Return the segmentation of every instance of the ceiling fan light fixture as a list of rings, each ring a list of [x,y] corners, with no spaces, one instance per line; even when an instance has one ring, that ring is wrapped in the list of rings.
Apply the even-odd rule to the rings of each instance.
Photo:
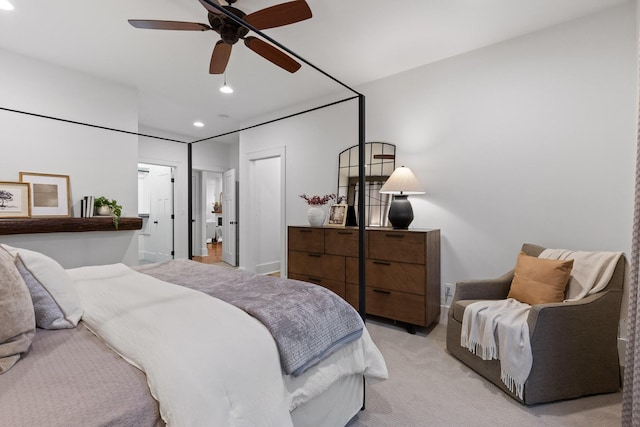
[[[0,10],[4,10],[9,11],[14,10],[14,6],[8,1],[10,0],[0,0]]]
[[[230,94],[234,92],[233,88],[227,84],[226,79],[226,72],[224,75],[224,82],[222,86],[220,87],[219,91],[226,94]]]

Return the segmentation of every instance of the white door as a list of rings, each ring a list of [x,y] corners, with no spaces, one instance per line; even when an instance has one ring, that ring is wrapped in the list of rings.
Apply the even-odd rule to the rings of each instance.
[[[234,168],[223,173],[223,189],[222,212],[222,234],[223,238],[222,241],[223,261],[233,266],[237,266],[237,253],[236,240],[237,232],[236,191],[236,172]]]
[[[148,194],[149,199],[149,216],[148,233],[144,244],[145,250],[145,259],[149,261],[160,262],[173,259],[174,247],[173,177],[173,167],[150,165],[144,165],[149,171],[147,180],[149,188],[147,193],[143,190],[143,194]]]

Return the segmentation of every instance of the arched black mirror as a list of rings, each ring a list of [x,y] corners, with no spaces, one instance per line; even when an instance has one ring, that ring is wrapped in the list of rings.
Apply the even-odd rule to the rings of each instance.
[[[366,209],[365,214],[366,222],[365,226],[388,226],[387,216],[390,200],[390,196],[386,194],[380,194],[379,190],[395,169],[395,159],[396,145],[380,142],[366,142],[365,147],[365,205]],[[357,226],[356,220],[358,209],[359,173],[359,148],[357,144],[339,153],[338,187],[337,196],[345,198],[349,206],[346,226]]]

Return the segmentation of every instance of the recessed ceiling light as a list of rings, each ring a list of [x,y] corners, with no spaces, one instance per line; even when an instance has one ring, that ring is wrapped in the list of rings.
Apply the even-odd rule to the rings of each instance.
[[[14,6],[8,1],[10,0],[0,0],[0,9],[9,11],[14,9]]]
[[[196,121],[192,124],[196,127],[204,127],[204,123],[199,121]]]

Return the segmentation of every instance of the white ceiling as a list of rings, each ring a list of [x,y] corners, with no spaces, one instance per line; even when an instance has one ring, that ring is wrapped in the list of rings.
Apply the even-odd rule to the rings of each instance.
[[[155,19],[208,23],[206,9],[196,0],[11,0],[15,7],[12,12],[0,11],[0,47],[12,51],[135,87],[139,93],[139,121],[142,126],[165,130],[194,139],[205,138],[252,123],[251,119],[286,106],[304,103],[318,98],[341,99],[353,94],[306,64],[295,75],[284,71],[249,50],[241,42],[235,45],[227,69],[227,81],[236,91],[231,96],[218,92],[224,76],[207,74],[211,52],[219,36],[214,32],[190,32],[134,29],[126,19]],[[351,87],[537,30],[623,3],[628,0],[406,0],[399,2],[384,0],[307,0],[314,15],[312,19],[287,26],[263,31],[305,59]],[[239,0],[234,6],[248,13],[279,3],[279,0]],[[196,129],[192,124],[196,120],[204,121],[205,127]]]

